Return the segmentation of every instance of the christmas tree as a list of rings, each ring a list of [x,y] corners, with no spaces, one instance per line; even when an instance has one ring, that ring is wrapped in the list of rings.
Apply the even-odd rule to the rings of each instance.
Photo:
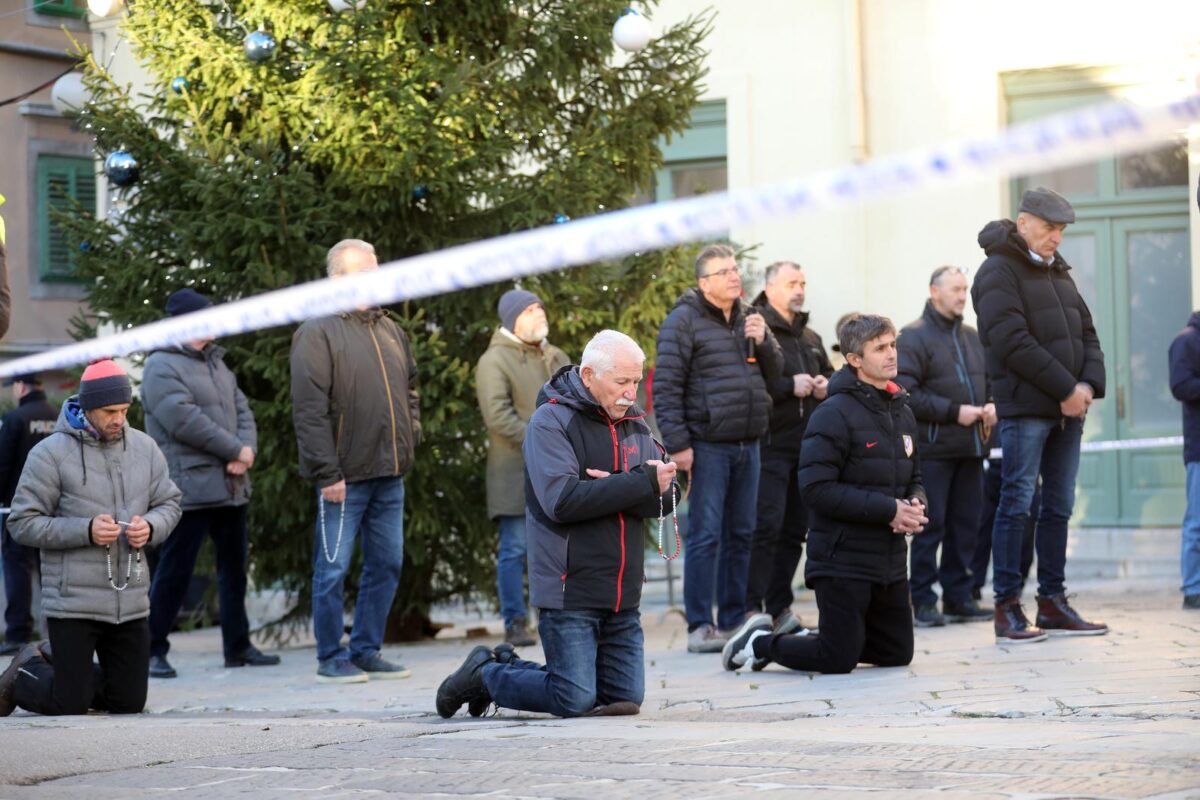
[[[218,303],[322,277],[327,247],[346,236],[372,241],[383,261],[623,207],[649,184],[661,160],[658,140],[683,130],[699,95],[707,17],[691,18],[666,30],[632,57],[616,53],[612,31],[626,0],[368,0],[364,2],[141,0],[130,4],[123,30],[150,78],[152,91],[136,96],[90,58],[85,80],[92,94],[77,121],[94,134],[100,159],[114,154],[109,173],[119,183],[108,219],[63,218],[80,249],[78,263],[94,316],[79,320],[79,335],[90,335],[101,318],[122,327],[156,320],[170,291],[192,285]],[[420,373],[424,440],[407,483],[405,568],[393,618],[405,621],[408,635],[420,634],[431,602],[492,590],[496,533],[483,504],[484,431],[474,396],[473,368],[495,325],[495,302],[507,284],[423,300],[394,309],[413,340]],[[255,581],[296,591],[301,615],[308,611],[314,512],[313,489],[299,480],[289,394],[288,352],[293,328],[278,328],[226,339],[227,360],[250,399],[260,432],[251,511],[251,559]],[[625,329],[651,354],[657,326],[691,276],[687,249],[672,249],[524,281],[547,302],[554,340],[576,359],[588,337],[603,326]]]

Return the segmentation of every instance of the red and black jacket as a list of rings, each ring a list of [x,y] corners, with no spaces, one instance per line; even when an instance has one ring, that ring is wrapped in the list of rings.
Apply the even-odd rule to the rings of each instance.
[[[625,611],[639,607],[644,573],[644,518],[658,518],[660,506],[655,467],[644,461],[664,458],[662,448],[655,442],[639,408],[632,406],[623,418],[613,420],[587,391],[575,366],[561,368],[543,388],[527,429],[523,449],[525,463],[527,542],[531,603],[538,608]],[[591,478],[585,471],[590,468],[611,473],[607,478]]]

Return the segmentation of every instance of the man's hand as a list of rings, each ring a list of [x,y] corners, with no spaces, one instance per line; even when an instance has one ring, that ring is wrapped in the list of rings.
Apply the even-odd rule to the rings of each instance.
[[[793,394],[799,398],[803,398],[813,394],[816,388],[815,378],[807,374],[797,374],[792,377],[794,385]]]
[[[744,327],[746,337],[754,340],[756,344],[762,344],[764,340],[766,331],[766,324],[764,319],[761,314],[754,313],[746,315]]]
[[[116,541],[121,531],[121,528],[110,514],[102,514],[93,518],[90,524],[91,539],[96,545],[107,546]]]
[[[928,519],[924,514],[924,509],[918,500],[915,506],[909,500],[896,500],[897,511],[891,523],[892,530],[896,533],[918,533],[923,531],[923,526],[928,523]]]
[[[983,414],[983,421],[986,426],[994,428],[998,423],[998,417],[994,403],[989,403],[984,405],[982,410]]]
[[[647,460],[646,465],[655,465],[658,485],[658,493],[661,495],[666,493],[670,487],[677,471],[677,465],[674,463],[665,463],[659,460]]]
[[[345,501],[346,495],[346,483],[344,479],[331,485],[325,487],[320,490],[323,498],[326,502],[333,503],[341,503]]]
[[[248,465],[244,462],[239,460],[235,460],[226,463],[225,469],[228,474],[237,476],[244,475],[248,469]]]
[[[1083,417],[1093,400],[1093,391],[1089,385],[1080,382],[1069,397],[1060,403],[1061,412],[1066,417]]]
[[[134,515],[126,529],[126,537],[131,547],[137,548],[141,548],[145,546],[149,540],[151,535],[151,528],[148,522],[140,516]]]
[[[255,459],[255,452],[248,446],[244,446],[241,450],[237,458],[237,461],[244,464],[248,468],[253,466]]]
[[[693,465],[694,453],[691,447],[686,449],[669,455],[670,460],[676,464],[678,471],[687,472],[691,471]]]
[[[817,375],[813,377],[814,384],[813,397],[819,400],[824,400],[827,396],[829,379],[822,375]]]
[[[981,407],[969,405],[961,405],[958,414],[957,421],[960,426],[967,427],[973,426],[982,418],[983,410]]]
[[[609,477],[612,473],[599,469],[587,468],[585,471],[587,475],[593,478],[598,479]]]

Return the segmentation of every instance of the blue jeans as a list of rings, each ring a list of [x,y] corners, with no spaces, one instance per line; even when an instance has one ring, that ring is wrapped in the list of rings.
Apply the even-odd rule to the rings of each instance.
[[[1185,595],[1200,595],[1200,462],[1191,462],[1186,464],[1187,476],[1187,506],[1182,528],[1181,568],[1182,576],[1182,590]]]
[[[548,713],[563,717],[580,716],[599,706],[625,701],[641,705],[644,698],[644,641],[639,611],[635,609],[621,611],[540,609],[539,628],[546,665],[520,659],[508,664],[490,663],[482,667],[482,679],[495,704],[504,708]]]
[[[403,560],[403,524],[404,486],[401,478],[380,478],[347,484],[342,539],[338,545],[338,533],[342,523],[342,504],[325,503],[324,538],[320,518],[317,522],[314,553],[313,599],[313,626],[317,644],[317,656],[320,663],[332,658],[367,658],[377,653],[382,644],[388,614],[400,579]],[[355,536],[361,532],[363,565],[348,651],[341,643],[344,626],[344,580],[350,564]]]
[[[498,593],[500,605],[500,611],[506,627],[510,626],[517,617],[523,618],[527,616],[525,600],[526,542],[526,522],[523,516],[498,516],[500,539],[496,565]]]
[[[760,457],[757,440],[736,443],[693,442],[694,459],[691,474],[690,505],[683,588],[686,614],[689,632],[711,622],[714,599],[717,606],[717,626],[723,630],[734,630],[744,622],[749,568],[755,526]]]
[[[1022,540],[1039,473],[1042,479],[1042,503],[1037,522],[1035,538],[1039,596],[1051,596],[1063,593],[1069,518],[1073,513],[1076,475],[1078,470],[1083,419],[1077,418],[1049,419],[1028,417],[1001,420],[999,431],[1003,457],[1001,461],[1001,491],[993,531],[993,585],[996,601],[1020,596],[1022,584],[1020,565]]]

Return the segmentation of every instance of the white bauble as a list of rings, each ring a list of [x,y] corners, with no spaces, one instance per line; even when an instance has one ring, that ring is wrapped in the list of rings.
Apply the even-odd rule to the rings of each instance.
[[[353,9],[360,10],[366,6],[367,0],[328,0],[328,4],[334,12],[342,12]]]
[[[90,98],[80,73],[76,72],[70,72],[57,79],[52,88],[51,95],[54,108],[61,114],[81,109]]]
[[[652,38],[651,26],[648,20],[633,9],[628,9],[616,22],[613,29],[613,38],[618,47],[628,52],[638,52],[648,45]]]
[[[88,0],[88,8],[93,15],[100,17],[108,17],[113,15],[120,11],[124,4],[124,0]]]

